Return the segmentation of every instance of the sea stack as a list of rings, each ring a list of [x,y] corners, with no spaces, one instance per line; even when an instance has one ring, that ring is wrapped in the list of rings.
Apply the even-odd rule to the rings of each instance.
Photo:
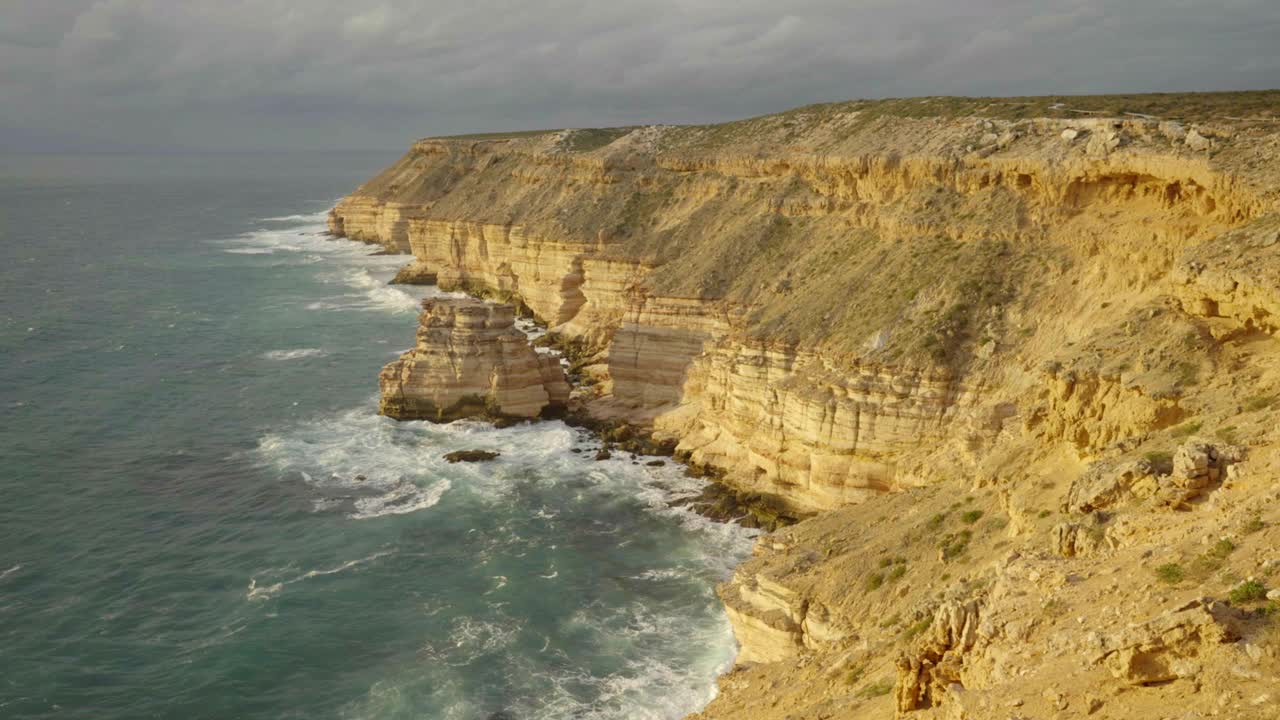
[[[531,418],[553,414],[566,408],[570,388],[557,358],[539,354],[516,327],[514,307],[471,299],[424,299],[415,346],[380,371],[381,414],[401,420],[428,420],[442,423],[468,417]]]

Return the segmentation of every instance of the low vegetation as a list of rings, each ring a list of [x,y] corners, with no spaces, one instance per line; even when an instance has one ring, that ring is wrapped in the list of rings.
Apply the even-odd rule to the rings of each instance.
[[[972,531],[966,529],[955,533],[948,533],[941,538],[939,545],[941,553],[941,559],[945,562],[949,562],[961,556],[967,551],[969,543],[972,537]]]
[[[1267,589],[1262,583],[1256,580],[1249,580],[1238,585],[1230,591],[1229,598],[1233,604],[1248,604],[1262,601],[1266,599]]]
[[[1185,571],[1182,566],[1176,563],[1167,563],[1157,567],[1155,570],[1156,577],[1161,581],[1170,584],[1176,584],[1182,582],[1186,575]]]
[[[888,679],[884,679],[865,686],[859,691],[858,696],[866,699],[878,697],[886,695],[892,691],[894,687],[894,682]]]

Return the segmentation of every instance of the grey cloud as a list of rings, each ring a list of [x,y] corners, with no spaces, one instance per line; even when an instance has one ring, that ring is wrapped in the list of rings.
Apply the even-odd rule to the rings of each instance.
[[[356,147],[398,148],[423,134],[519,128],[654,122],[703,122],[774,111],[809,102],[884,95],[1124,92],[1266,87],[1280,85],[1280,4],[1272,0],[1227,0],[1212,4],[1174,0],[721,0],[553,0],[442,2],[403,0],[357,3],[346,0],[0,0],[0,146],[13,148],[35,137],[79,146],[220,149]]]

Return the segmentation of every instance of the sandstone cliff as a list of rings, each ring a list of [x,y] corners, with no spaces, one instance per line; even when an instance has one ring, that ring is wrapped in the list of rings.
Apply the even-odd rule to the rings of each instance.
[[[558,358],[538,354],[515,325],[513,307],[465,299],[427,299],[423,303],[416,345],[380,372],[381,413],[397,419],[423,419],[440,422],[480,415],[496,418],[533,418],[555,410],[564,411],[570,391]]]
[[[720,589],[743,650],[706,717],[1085,717],[1161,718],[1185,712],[1271,718],[1280,697],[1277,606],[1265,596],[1280,580],[1280,506],[1273,476],[1280,351],[1273,336],[1280,304],[1280,92],[1195,96],[979,100],[940,98],[831,104],[715,126],[635,128],[427,139],[339,204],[330,217],[333,232],[413,253],[412,275],[523,306],[545,322],[589,387],[586,412],[646,425],[697,464],[720,468],[727,483],[817,517],[761,540],[758,555]]]

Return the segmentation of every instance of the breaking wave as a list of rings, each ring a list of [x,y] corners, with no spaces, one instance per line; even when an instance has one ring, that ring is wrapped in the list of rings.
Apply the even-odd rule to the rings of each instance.
[[[596,462],[597,438],[557,421],[522,424],[500,429],[483,422],[399,422],[377,415],[373,401],[346,410],[323,412],[263,432],[249,456],[302,500],[301,511],[387,538],[385,544],[344,551],[355,560],[280,560],[282,567],[255,572],[244,586],[244,599],[265,610],[281,609],[327,588],[322,578],[364,573],[357,582],[407,588],[422,612],[387,620],[414,632],[413,652],[373,668],[366,695],[336,710],[345,718],[407,717],[617,720],[674,720],[702,707],[716,694],[715,677],[731,665],[737,647],[713,589],[749,551],[755,532],[711,521],[671,503],[701,493],[705,481],[687,477],[679,465],[650,466],[622,451]],[[434,288],[386,284],[405,257],[372,256],[367,245],[324,236],[324,213],[267,218],[265,227],[227,242],[226,252],[246,256],[235,263],[297,265],[319,291],[299,299],[294,307],[326,312],[412,313],[424,297],[447,295]],[[500,454],[494,462],[449,464],[442,456],[454,450],[489,450]],[[322,355],[322,348],[298,347],[267,351],[262,358],[280,362]],[[546,330],[522,319],[518,327],[533,340]]]
[[[389,550],[374,553],[368,556],[348,561],[335,567],[309,570],[292,577],[263,585],[259,585],[257,576],[251,578],[246,592],[246,599],[252,601],[260,601],[270,599],[280,594],[286,586],[318,577],[337,574],[375,561],[380,558],[393,554],[394,551]]]
[[[268,351],[262,355],[263,359],[278,361],[283,361],[322,356],[326,354],[325,351],[319,348],[299,348],[297,349]]]

